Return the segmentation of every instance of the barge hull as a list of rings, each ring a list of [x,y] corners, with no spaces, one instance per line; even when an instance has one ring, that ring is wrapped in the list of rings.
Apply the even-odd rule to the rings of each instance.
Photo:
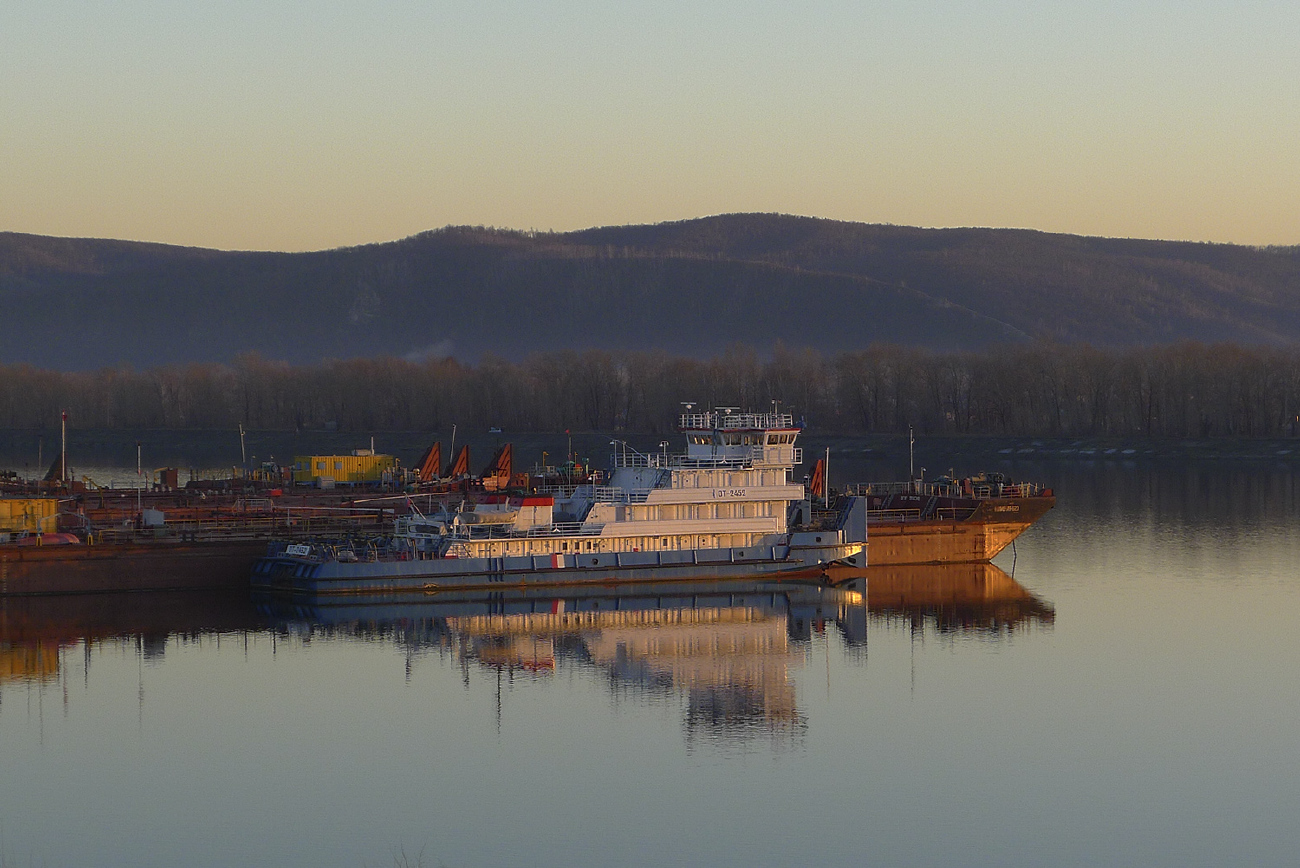
[[[606,553],[580,556],[564,555],[395,561],[341,564],[337,562],[316,563],[291,556],[265,557],[252,570],[251,583],[254,591],[311,596],[414,592],[433,593],[479,589],[503,590],[508,588],[595,585],[689,579],[698,580],[766,576],[820,578],[833,560],[850,558],[861,553],[862,545],[850,543],[819,548],[820,558],[812,559],[806,550],[792,556],[791,546],[773,546],[764,552],[727,549],[644,553]]]
[[[0,546],[0,596],[21,595],[93,593],[132,591],[247,589],[249,572],[256,560],[266,553],[267,542],[221,542],[207,543],[123,545]]]
[[[888,523],[870,522],[868,532],[868,563],[872,566],[988,562],[1014,541],[1018,536],[1055,505],[1055,497],[993,499],[982,501],[973,515],[963,520],[946,520],[934,519],[912,522]]]

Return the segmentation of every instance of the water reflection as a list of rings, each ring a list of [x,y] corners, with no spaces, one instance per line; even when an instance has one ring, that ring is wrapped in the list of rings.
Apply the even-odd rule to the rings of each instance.
[[[729,740],[765,735],[779,741],[798,737],[807,723],[798,706],[793,675],[806,661],[812,638],[833,628],[847,655],[866,659],[870,624],[908,624],[913,629],[996,638],[1054,621],[1054,609],[993,564],[874,568],[837,574],[834,584],[763,580],[483,592],[436,598],[393,596],[285,602],[267,598],[259,606],[278,631],[306,638],[340,636],[392,643],[406,650],[407,664],[429,650],[448,655],[464,667],[473,666],[514,677],[547,678],[565,665],[598,673],[616,695],[648,699],[679,697],[685,701],[684,725],[689,743],[701,738]]]
[[[11,645],[3,642],[0,646],[0,684],[7,682],[49,682],[57,679],[59,671],[59,655],[57,646],[45,645],[41,643]]]
[[[227,592],[158,592],[22,596],[0,596],[0,684],[17,681],[44,682],[59,678],[62,658],[68,649],[80,646],[89,662],[91,648],[107,643],[133,643],[142,659],[149,662],[162,661],[171,639],[265,630],[268,624],[244,594]]]
[[[406,649],[408,661],[425,650],[448,652],[461,666],[478,666],[510,677],[547,678],[566,665],[598,676],[617,697],[656,701],[667,698],[682,698],[688,742],[701,738],[731,740],[765,736],[780,742],[798,738],[807,724],[797,705],[791,671],[802,665],[813,625],[836,624],[848,645],[865,643],[866,612],[861,591],[816,583],[751,581],[597,587],[565,590],[484,592],[448,598],[381,597],[288,604],[265,600],[262,610],[286,633],[388,640]]]
[[[140,597],[0,602],[5,681],[0,681],[0,821],[4,864],[391,864],[390,848],[427,849],[427,864],[635,865],[651,854],[721,866],[792,863],[815,851],[823,864],[897,863],[987,866],[1061,861],[1086,864],[1290,864],[1298,845],[1293,813],[1300,796],[1294,721],[1300,716],[1299,655],[1288,627],[1300,610],[1300,487],[1291,468],[1138,466],[1026,463],[990,467],[1045,481],[1068,496],[1020,541],[1016,580],[987,567],[867,571],[866,606],[749,621],[698,621],[677,635],[718,639],[714,660],[690,646],[654,649],[657,625],[504,632],[492,626],[505,600],[477,600],[431,644],[422,617],[444,610],[424,602],[358,611],[353,621],[317,607],[211,618],[186,594],[153,605]],[[618,609],[620,590],[593,594],[586,608]],[[503,727],[493,732],[493,691],[501,687]],[[747,624],[747,657],[725,646]]]
[[[995,564],[918,565],[874,567],[835,575],[841,586],[856,589],[866,586],[868,610],[873,621],[892,625],[906,624],[915,632],[930,630],[939,634],[964,634],[995,638],[1036,627],[1052,626],[1056,612],[1051,605],[1036,596]]]
[[[480,592],[431,597],[414,595],[287,600],[225,593],[120,594],[0,598],[0,688],[19,681],[36,686],[58,682],[65,654],[78,646],[89,683],[93,648],[132,649],[142,663],[161,664],[171,643],[200,643],[205,636],[265,636],[306,646],[315,641],[350,640],[390,644],[404,651],[408,679],[414,662],[431,655],[461,667],[467,687],[471,668],[504,679],[549,679],[565,667],[603,682],[616,701],[681,702],[686,741],[768,739],[776,743],[798,741],[807,724],[796,693],[795,673],[806,664],[815,638],[829,650],[836,643],[850,659],[866,660],[870,625],[999,638],[1032,626],[1053,624],[1055,610],[994,565],[874,568],[834,575],[834,584],[766,579]]]

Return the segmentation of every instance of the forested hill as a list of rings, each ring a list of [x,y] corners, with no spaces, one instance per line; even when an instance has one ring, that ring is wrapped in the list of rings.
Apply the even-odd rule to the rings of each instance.
[[[1095,238],[999,229],[930,230],[773,215],[728,215],[666,224],[599,228],[570,233],[529,233],[454,226],[389,243],[300,254],[218,251],[151,244],[0,233],[0,361],[69,370],[128,364],[143,367],[179,362],[226,362],[247,351],[298,363],[365,355],[478,357],[486,353],[512,358],[558,348],[659,349],[678,354],[709,355],[737,342],[757,347],[813,345],[827,351],[853,350],[874,342],[952,349],[1037,340],[1128,346],[1191,340],[1283,345],[1300,341],[1300,249]]]

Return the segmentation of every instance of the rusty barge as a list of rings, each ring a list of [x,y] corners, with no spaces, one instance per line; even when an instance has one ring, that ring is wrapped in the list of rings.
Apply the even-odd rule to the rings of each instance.
[[[246,570],[267,550],[267,542],[254,540],[227,540],[220,541],[124,543],[95,545],[81,544],[38,545],[28,546],[0,545],[0,597],[13,596],[131,591],[187,590],[247,587]]]
[[[876,566],[989,562],[1056,504],[1053,490],[1030,483],[1016,483],[998,474],[983,474],[959,480],[946,479],[935,482],[871,483],[851,486],[844,494],[866,499],[868,534],[868,563]]]
[[[96,490],[63,497],[14,497],[0,499],[9,520],[0,524],[0,597],[25,595],[214,589],[246,590],[248,570],[272,542],[298,539],[323,534],[375,534],[392,527],[393,508],[358,507],[327,494],[310,497],[248,497],[231,494],[198,497],[185,491],[124,492]]]

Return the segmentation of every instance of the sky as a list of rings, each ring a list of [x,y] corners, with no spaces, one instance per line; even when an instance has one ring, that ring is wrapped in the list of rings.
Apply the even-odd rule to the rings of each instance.
[[[507,0],[372,0],[368,2],[92,2],[0,0],[0,231],[129,239],[231,249],[310,250],[390,240],[442,226],[463,224],[560,231],[599,225],[660,222],[733,212],[774,212],[900,225],[1024,227],[1054,232],[1266,245],[1300,243],[1300,3],[1128,0],[855,2]]]

